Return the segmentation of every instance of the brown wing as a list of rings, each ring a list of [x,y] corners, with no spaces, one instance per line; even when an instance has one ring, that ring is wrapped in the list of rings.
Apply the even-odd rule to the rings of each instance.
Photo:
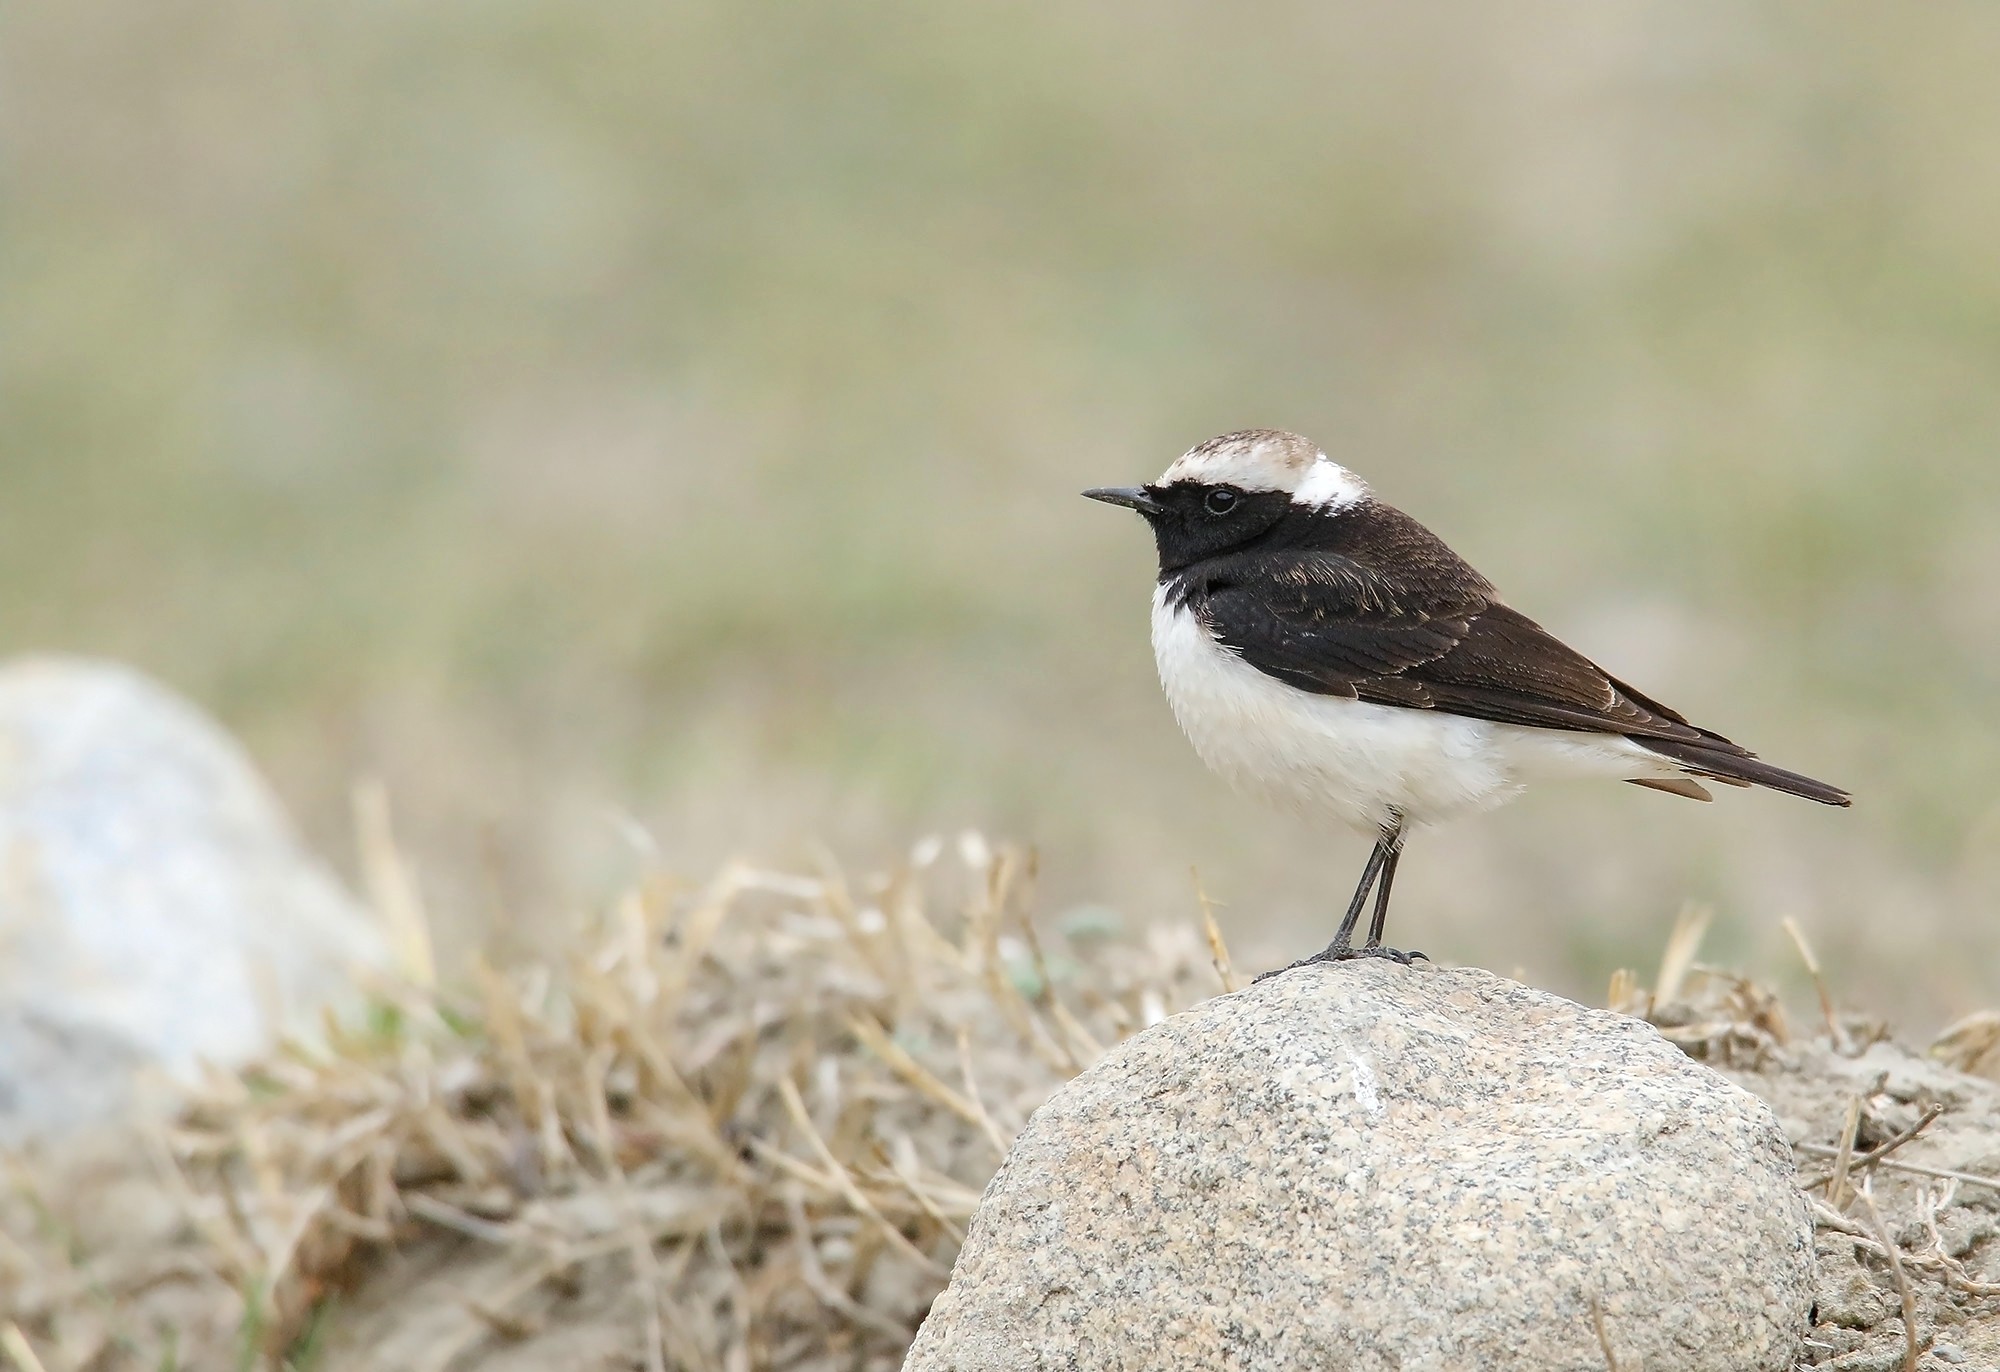
[[[1509,606],[1495,603],[1472,620],[1466,638],[1449,653],[1408,670],[1393,691],[1407,691],[1409,683],[1420,687],[1433,707],[1468,716],[1535,727],[1601,732],[1733,747],[1718,735],[1689,724],[1682,715],[1644,696],[1613,677]],[[1364,685],[1360,697],[1374,699]]]
[[[1835,806],[1850,803],[1840,789],[1777,767],[1617,680],[1498,598],[1476,574],[1442,575],[1437,563],[1419,564],[1415,574],[1385,571],[1337,553],[1303,551],[1259,558],[1258,575],[1232,578],[1225,559],[1212,576],[1181,591],[1217,639],[1258,670],[1305,690],[1405,708],[1428,709],[1521,726],[1623,735],[1701,775],[1734,784],[1760,784]]]
[[[1230,580],[1226,575],[1190,592],[1188,600],[1218,640],[1263,672],[1309,691],[1536,727],[1649,736],[1714,746],[1727,742],[1623,685],[1515,610],[1499,602],[1476,574],[1467,577],[1413,576],[1383,571],[1339,554],[1303,551],[1261,563],[1258,577]]]

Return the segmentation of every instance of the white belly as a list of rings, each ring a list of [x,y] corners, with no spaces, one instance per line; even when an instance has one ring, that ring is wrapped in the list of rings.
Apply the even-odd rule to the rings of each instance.
[[[1329,815],[1363,831],[1378,832],[1400,815],[1411,824],[1426,824],[1504,803],[1533,780],[1592,777],[1616,780],[1677,775],[1681,769],[1622,737],[1498,724],[1442,713],[1311,694],[1267,676],[1215,642],[1191,610],[1167,607],[1163,590],[1155,593],[1151,635],[1163,687],[1179,723],[1204,761],[1231,784],[1313,813]]]

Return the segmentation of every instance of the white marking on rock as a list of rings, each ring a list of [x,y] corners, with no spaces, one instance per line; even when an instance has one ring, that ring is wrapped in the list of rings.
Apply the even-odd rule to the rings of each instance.
[[[1369,1063],[1358,1053],[1350,1052],[1348,1056],[1353,1072],[1354,1092],[1356,1100],[1371,1119],[1380,1119],[1385,1111],[1379,1093],[1379,1083]]]

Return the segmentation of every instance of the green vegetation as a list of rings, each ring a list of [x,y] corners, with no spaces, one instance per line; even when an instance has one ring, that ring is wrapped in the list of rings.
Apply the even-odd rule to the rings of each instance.
[[[1649,947],[1687,896],[1719,907],[1718,946],[1781,966],[1779,916],[1801,916],[1857,1000],[1938,1018],[2000,995],[2000,738],[1991,704],[2000,681],[2000,194],[1994,10],[1539,4],[1532,6],[899,6],[199,4],[117,1],[11,13],[0,58],[0,646],[108,652],[162,673],[245,732],[323,849],[344,852],[354,779],[388,781],[452,945],[557,939],[550,913],[609,891],[630,863],[607,811],[629,811],[686,867],[821,836],[866,853],[915,828],[979,823],[1039,841],[1052,904],[1113,899],[1130,919],[1186,915],[1196,861],[1241,952],[1267,961],[1318,943],[1360,846],[1266,817],[1202,775],[1157,698],[1143,636],[1149,561],[1140,529],[1074,497],[1080,486],[1149,477],[1191,440],[1253,422],[1305,430],[1463,548],[1524,607],[1637,683],[1776,758],[1854,788],[1853,815],[1734,794],[1708,809],[1646,795],[1554,794],[1417,842],[1401,897],[1417,945],[1577,991]]]

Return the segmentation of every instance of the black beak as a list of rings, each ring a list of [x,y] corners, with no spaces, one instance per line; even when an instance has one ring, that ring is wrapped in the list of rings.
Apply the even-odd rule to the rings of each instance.
[[[1149,517],[1164,512],[1164,507],[1154,500],[1143,487],[1123,488],[1092,488],[1082,493],[1085,497],[1133,509]]]

